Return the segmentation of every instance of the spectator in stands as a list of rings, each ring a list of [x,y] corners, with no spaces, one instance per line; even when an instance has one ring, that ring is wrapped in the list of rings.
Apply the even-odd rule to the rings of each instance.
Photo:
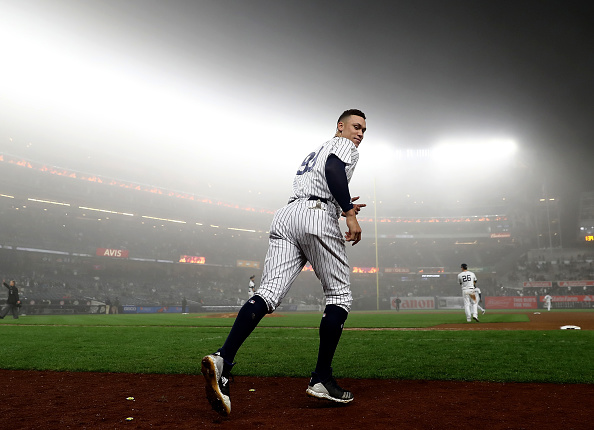
[[[111,305],[112,305],[111,301],[108,296],[105,301],[105,312],[106,314],[110,314]]]
[[[8,297],[6,301],[6,305],[0,312],[0,319],[3,319],[11,311],[14,320],[19,318],[18,314],[21,303],[16,285],[14,280],[11,280],[9,285],[3,279],[3,284],[8,290]]]

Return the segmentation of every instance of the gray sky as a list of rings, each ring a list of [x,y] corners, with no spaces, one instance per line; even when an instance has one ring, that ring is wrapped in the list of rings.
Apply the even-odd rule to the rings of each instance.
[[[148,1],[0,0],[0,151],[67,167],[273,209],[287,201],[293,175],[306,154],[332,136],[337,116],[346,108],[361,108],[368,116],[368,133],[360,148],[361,160],[351,184],[353,194],[372,200],[374,185],[385,216],[398,215],[398,208],[411,199],[450,201],[464,194],[493,198],[517,188],[526,171],[556,192],[592,190],[592,101],[594,97],[593,15],[588,1],[448,1],[363,1]],[[495,137],[517,141],[520,163],[500,169],[499,163],[482,162],[466,178],[459,175],[467,163],[464,154],[439,166],[397,158],[392,151],[430,148],[444,139],[482,139]]]

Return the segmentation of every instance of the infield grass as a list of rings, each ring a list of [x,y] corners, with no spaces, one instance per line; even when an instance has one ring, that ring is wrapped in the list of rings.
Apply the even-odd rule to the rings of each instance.
[[[336,377],[433,380],[468,380],[516,382],[594,383],[594,332],[583,330],[529,331],[389,331],[344,330],[333,365]],[[198,314],[125,314],[121,315],[30,316],[0,322],[0,367],[6,369],[111,372],[196,374],[200,372],[200,360],[203,355],[213,352],[224,342],[234,319],[205,317]],[[316,365],[320,313],[312,314],[286,314],[282,317],[266,317],[244,344],[236,358],[235,375],[307,377]],[[460,323],[460,313],[354,313],[349,316],[347,328],[424,327],[445,323]],[[524,313],[487,314],[480,319],[487,322],[528,320]]]
[[[156,314],[70,315],[27,316],[16,320],[8,318],[0,322],[0,326],[4,324],[27,325],[39,325],[98,326],[141,326],[232,327],[235,318],[223,317],[215,317],[215,314],[188,314],[158,313]],[[430,327],[440,324],[464,323],[464,313],[458,312],[395,313],[391,312],[350,312],[347,322],[347,327],[370,328],[421,328]],[[268,315],[260,322],[259,327],[304,327],[319,328],[321,312],[313,313],[297,313],[293,312]],[[525,314],[519,313],[489,313],[480,318],[486,322],[520,322],[529,320]]]

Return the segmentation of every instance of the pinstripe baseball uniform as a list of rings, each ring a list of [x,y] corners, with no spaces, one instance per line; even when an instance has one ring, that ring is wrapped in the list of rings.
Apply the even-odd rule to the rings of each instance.
[[[476,319],[478,322],[478,316],[477,301],[470,296],[475,296],[475,285],[477,281],[476,275],[472,272],[465,269],[460,273],[458,275],[458,281],[462,288],[462,292],[464,303],[464,307],[467,321],[470,322],[471,321],[471,317]]]
[[[476,301],[477,309],[478,310],[479,310],[483,313],[481,314],[485,314],[485,309],[482,307],[481,307],[480,303],[482,299],[482,293],[480,289],[480,288],[475,286]]]
[[[260,285],[256,293],[241,308],[223,346],[216,352],[203,357],[201,371],[205,378],[207,398],[214,410],[225,416],[229,415],[231,408],[229,381],[235,357],[239,349],[265,315],[274,311],[282,301],[308,260],[322,285],[326,299],[326,304],[320,323],[318,357],[306,391],[308,396],[340,403],[350,403],[355,398],[351,392],[340,387],[332,375],[332,361],[352,304],[349,277],[350,273],[345,246],[347,241],[355,245],[361,240],[362,231],[356,218],[357,213],[366,204],[354,203],[359,197],[351,197],[348,185],[358,160],[358,148],[366,130],[365,114],[357,109],[350,109],[343,112],[337,121],[335,137],[306,156],[297,171],[293,184],[293,193],[287,204],[275,213],[270,230],[269,243]],[[343,238],[339,225],[339,217],[344,213],[347,229]]]
[[[548,293],[544,298],[545,306],[546,306],[548,311],[550,311],[551,307],[551,304],[552,298]]]
[[[351,140],[341,137],[334,137],[306,157],[299,168],[293,182],[293,194],[288,204],[276,212],[271,225],[268,251],[266,256],[261,283],[256,294],[265,300],[271,312],[278,307],[308,260],[316,275],[320,279],[326,298],[326,304],[333,304],[350,311],[352,300],[349,277],[350,273],[344,240],[339,225],[339,220],[342,210],[332,195],[325,178],[325,165],[328,158],[332,153],[344,163],[348,182],[351,179],[359,157],[358,150]]]

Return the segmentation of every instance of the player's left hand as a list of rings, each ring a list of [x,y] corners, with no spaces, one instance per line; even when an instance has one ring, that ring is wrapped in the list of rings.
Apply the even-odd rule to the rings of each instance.
[[[356,245],[361,239],[362,232],[358,222],[356,216],[354,209],[350,209],[346,214],[346,222],[348,230],[345,234],[345,240],[348,242],[353,242],[352,245]]]
[[[354,204],[353,202],[357,201],[360,197],[361,196],[356,196],[351,198],[351,202],[353,203],[353,208],[355,212],[355,214],[358,214],[361,209],[362,208],[368,206],[365,204]],[[343,211],[342,216],[346,216],[346,215]]]

